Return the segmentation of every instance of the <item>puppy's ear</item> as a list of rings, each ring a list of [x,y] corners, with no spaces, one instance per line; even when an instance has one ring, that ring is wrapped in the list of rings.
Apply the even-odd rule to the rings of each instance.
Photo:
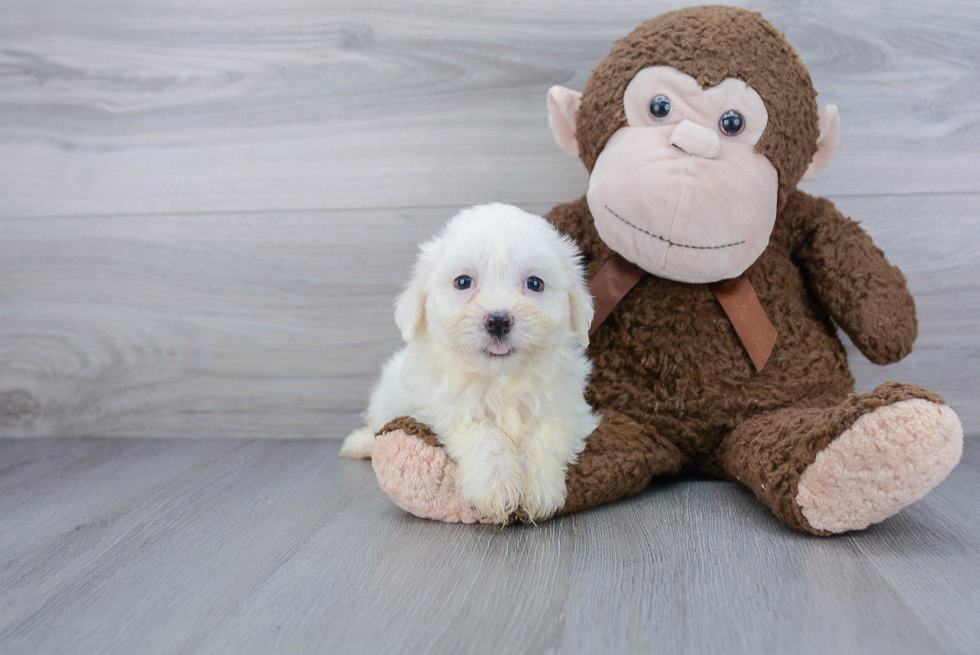
[[[406,288],[396,301],[395,314],[395,322],[401,332],[403,340],[410,341],[425,333],[426,327],[425,305],[427,296],[426,289],[433,265],[431,252],[432,243],[422,245],[422,252],[414,267],[413,275]]]
[[[571,314],[571,325],[578,338],[579,342],[583,347],[587,347],[589,343],[589,332],[594,314],[593,301],[584,278],[583,272],[579,269],[576,273],[576,277],[569,294]]]

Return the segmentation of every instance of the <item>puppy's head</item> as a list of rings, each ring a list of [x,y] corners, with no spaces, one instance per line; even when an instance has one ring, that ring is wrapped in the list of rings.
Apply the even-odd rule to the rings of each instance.
[[[546,220],[509,205],[495,203],[468,208],[456,215],[434,239],[423,244],[411,281],[397,302],[395,317],[405,341],[429,337],[477,369],[516,365],[546,351],[575,342],[586,347],[593,309],[580,262],[580,251],[569,238],[561,236]]]

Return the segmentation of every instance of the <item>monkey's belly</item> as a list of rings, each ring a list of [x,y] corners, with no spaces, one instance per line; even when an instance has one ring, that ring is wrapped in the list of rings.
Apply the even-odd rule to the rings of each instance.
[[[827,406],[837,403],[853,390],[853,379],[847,366],[845,353],[832,325],[808,296],[799,271],[787,261],[752,282],[780,337],[763,371],[757,372],[723,310],[706,285],[684,285],[648,276],[634,288],[600,330],[589,350],[594,366],[588,397],[597,409],[614,409],[657,431],[695,458],[708,453],[720,439],[749,415],[790,406]],[[776,279],[778,294],[765,280]]]

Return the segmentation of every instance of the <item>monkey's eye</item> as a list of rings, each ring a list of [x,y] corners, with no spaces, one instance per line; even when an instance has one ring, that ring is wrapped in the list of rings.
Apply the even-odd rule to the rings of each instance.
[[[527,289],[533,292],[539,293],[544,290],[544,283],[539,277],[531,276],[525,281],[525,285]]]
[[[650,103],[650,114],[657,120],[663,120],[670,114],[671,108],[671,103],[669,98],[664,95],[656,95]]]
[[[454,284],[455,288],[459,290],[466,290],[472,287],[473,283],[473,279],[469,276],[465,275],[461,275],[455,279]]]
[[[719,121],[719,128],[725,135],[732,136],[736,136],[744,130],[745,126],[745,119],[738,111],[732,110],[727,110],[721,117]]]

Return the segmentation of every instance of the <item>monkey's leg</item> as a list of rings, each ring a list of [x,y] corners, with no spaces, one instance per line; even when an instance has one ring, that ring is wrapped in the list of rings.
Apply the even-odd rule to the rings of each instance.
[[[556,515],[576,511],[636,494],[648,485],[654,476],[677,474],[682,469],[682,455],[673,445],[659,437],[651,437],[650,432],[616,411],[604,411],[601,423],[589,437],[586,447],[575,464],[568,470],[566,502]],[[462,501],[453,477],[455,466],[429,428],[411,419],[404,418],[391,422],[382,430],[374,449],[373,464],[382,488],[399,507],[417,516],[451,522],[487,522]]]
[[[922,497],[943,480],[961,458],[963,430],[955,413],[939,396],[914,385],[887,383],[866,394],[853,394],[836,406],[825,408],[789,408],[753,417],[734,430],[724,441],[719,452],[719,463],[728,477],[749,487],[780,519],[801,530],[822,536],[861,529],[883,520]]]
[[[634,495],[648,486],[654,477],[679,474],[684,464],[684,457],[673,444],[627,417],[613,410],[602,410],[602,422],[588,438],[586,445],[577,462],[569,468],[566,480],[566,498],[564,506],[556,512],[556,516],[585,509]]]
[[[394,503],[404,510],[420,518],[459,523],[500,523],[482,516],[463,501],[455,480],[456,463],[446,453],[435,434],[428,426],[408,417],[402,417],[389,422],[379,433],[372,455],[372,464],[381,487]]]

